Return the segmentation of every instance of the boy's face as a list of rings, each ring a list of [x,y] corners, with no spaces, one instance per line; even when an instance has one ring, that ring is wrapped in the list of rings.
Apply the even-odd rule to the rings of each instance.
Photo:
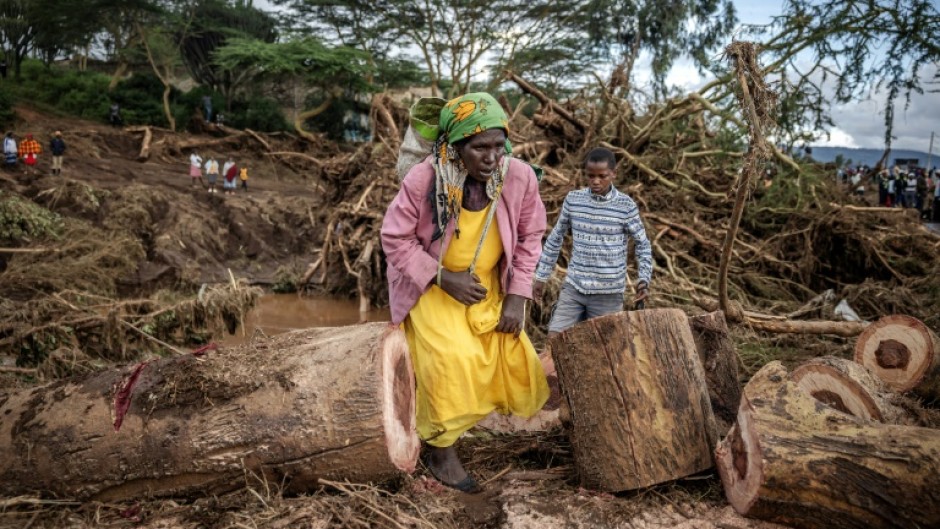
[[[589,188],[593,194],[602,195],[609,191],[616,172],[610,167],[606,161],[590,161],[586,163],[584,171],[587,179]]]

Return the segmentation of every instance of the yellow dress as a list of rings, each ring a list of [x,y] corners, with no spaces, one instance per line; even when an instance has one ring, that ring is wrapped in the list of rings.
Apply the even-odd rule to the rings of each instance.
[[[417,382],[417,430],[420,437],[433,447],[451,446],[462,434],[494,410],[529,417],[541,409],[550,394],[543,369],[530,341],[524,331],[517,339],[513,334],[494,332],[501,313],[502,299],[498,263],[503,252],[499,230],[494,217],[477,261],[476,272],[488,293],[484,300],[467,308],[435,285],[422,295],[403,323],[409,344]],[[462,210],[459,217],[460,236],[451,239],[442,262],[447,271],[464,271],[469,268],[481,236],[488,208],[478,212]]]

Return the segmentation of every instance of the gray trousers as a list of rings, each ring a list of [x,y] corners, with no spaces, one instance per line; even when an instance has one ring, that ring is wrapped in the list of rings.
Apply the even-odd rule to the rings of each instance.
[[[561,332],[572,326],[585,320],[613,313],[622,311],[624,306],[624,298],[623,293],[607,294],[582,294],[566,281],[563,285],[553,312],[549,327],[549,332]]]

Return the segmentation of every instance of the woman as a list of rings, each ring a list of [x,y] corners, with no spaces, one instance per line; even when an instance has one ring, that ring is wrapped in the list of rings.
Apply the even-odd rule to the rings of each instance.
[[[401,324],[408,338],[417,381],[417,432],[428,446],[424,462],[432,474],[444,484],[465,492],[477,492],[480,486],[464,470],[453,447],[459,436],[494,410],[528,417],[536,414],[550,394],[540,362],[523,328],[525,300],[531,298],[533,273],[539,257],[541,238],[546,226],[545,210],[538,193],[537,179],[530,166],[506,155],[508,121],[500,105],[488,93],[470,93],[448,102],[441,110],[439,122],[440,133],[431,156],[410,170],[386,213],[382,229],[382,245],[387,258],[392,323]]]

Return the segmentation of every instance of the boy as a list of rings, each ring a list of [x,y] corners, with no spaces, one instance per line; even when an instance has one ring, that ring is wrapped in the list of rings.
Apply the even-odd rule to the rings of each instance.
[[[248,169],[247,165],[241,167],[240,172],[241,187],[246,193],[248,190]]]
[[[613,187],[612,182],[616,174],[616,159],[610,150],[599,148],[591,151],[586,158],[584,168],[589,187],[570,192],[565,199],[558,221],[545,243],[535,274],[533,299],[539,301],[545,284],[554,269],[565,235],[571,231],[573,244],[567,275],[549,324],[549,337],[584,320],[623,310],[623,295],[626,286],[627,234],[634,240],[639,276],[633,303],[637,304],[648,297],[653,264],[651,246],[637,207],[633,200]]]

